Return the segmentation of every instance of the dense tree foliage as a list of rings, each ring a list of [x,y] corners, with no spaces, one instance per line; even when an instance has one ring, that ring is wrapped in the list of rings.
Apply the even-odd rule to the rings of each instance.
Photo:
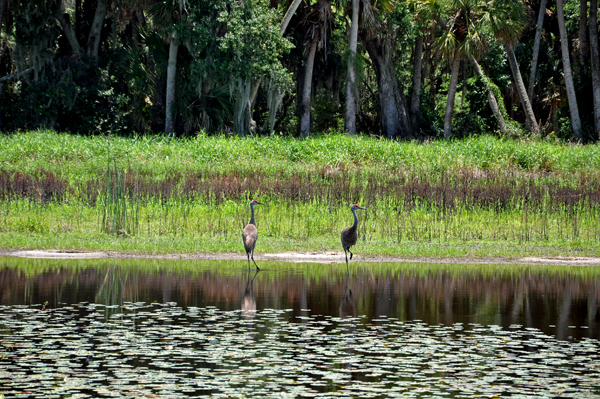
[[[282,134],[299,136],[343,130],[403,139],[449,138],[488,133],[506,136],[537,135],[542,137],[588,141],[598,140],[600,115],[600,68],[596,1],[521,0],[171,0],[0,0],[1,41],[0,52],[0,128],[5,131],[46,128],[83,134],[152,134],[192,135],[201,130],[237,134]]]

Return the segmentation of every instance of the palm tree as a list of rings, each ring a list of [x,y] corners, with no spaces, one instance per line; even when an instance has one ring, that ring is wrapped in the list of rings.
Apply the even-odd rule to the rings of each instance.
[[[571,68],[570,57],[568,42],[569,38],[566,31],[564,12],[563,1],[561,0],[557,0],[556,3],[557,16],[559,28],[561,45],[561,49],[565,84],[567,93],[571,118],[572,128],[576,139],[581,139],[581,123],[578,108]]]
[[[541,0],[538,15],[535,38],[534,40],[532,61],[530,71],[528,94],[529,102],[533,101],[533,94],[537,69],[537,65],[539,54],[544,19],[546,12],[546,8],[547,0]]]
[[[185,0],[179,0],[178,7],[175,2],[168,0],[161,0],[148,9],[148,13],[153,17],[154,23],[166,30],[166,38],[169,43],[169,53],[167,73],[165,108],[165,134],[169,135],[173,134],[174,129],[173,110],[173,105],[175,97],[177,62],[178,47],[179,45],[176,32],[176,24],[181,22],[181,18],[184,12],[184,4]]]
[[[590,34],[591,69],[592,73],[593,94],[594,112],[594,126],[596,134],[600,135],[600,53],[598,39],[598,34],[597,15],[598,7],[597,0],[590,0],[589,28]]]
[[[302,0],[293,0],[289,7],[288,8],[280,24],[280,31],[282,35],[284,34],[293,16],[300,4]]]
[[[275,120],[275,116],[281,103],[283,97],[283,93],[279,92],[273,85],[269,85],[269,89],[268,98],[270,130],[272,134]],[[280,24],[280,32],[283,36],[292,18],[299,6],[302,0],[293,0],[289,6]],[[252,112],[258,90],[262,81],[262,77],[258,77],[251,88],[248,104],[250,117],[252,117]],[[288,3],[285,2],[281,4]]]
[[[413,135],[408,109],[404,96],[400,88],[395,68],[395,42],[399,30],[390,17],[396,9],[396,2],[392,0],[374,0],[368,1],[362,0],[359,28],[359,34],[376,76],[380,109],[380,123],[382,136],[389,138],[400,138],[405,139]]]
[[[494,38],[509,43],[514,43],[517,39],[526,22],[527,12],[524,3],[520,0],[493,0],[486,2],[480,2],[476,0],[453,0],[449,3],[439,2],[435,0],[426,0],[422,3],[434,11],[434,16],[439,25],[444,28],[444,32],[436,42],[436,46],[451,62],[451,75],[444,121],[444,138],[451,138],[452,117],[460,67],[461,60],[463,56],[476,58],[481,55],[487,46],[486,31]],[[444,16],[449,16],[448,21],[444,20]]]
[[[351,4],[349,11],[351,18],[349,41],[349,49],[346,94],[345,130],[350,134],[356,134],[356,118],[358,103],[358,94],[356,78],[356,62],[358,38],[359,29],[369,32],[369,36],[377,35],[379,30],[383,25],[377,22],[385,21],[385,17],[393,11],[395,4],[395,0],[345,0]]]
[[[345,130],[352,135],[356,133],[356,109],[358,101],[356,94],[356,73],[355,68],[358,37],[359,0],[351,0],[351,22],[349,44],[348,70],[347,74],[346,97]]]
[[[306,27],[306,42],[305,47],[306,57],[300,107],[300,135],[305,138],[310,136],[311,104],[312,82],[312,78],[316,53],[318,49],[324,47],[326,41],[328,29],[332,15],[331,4],[329,0],[317,0],[316,3],[304,17],[304,23]]]
[[[515,83],[517,90],[526,118],[526,128],[532,132],[537,133],[539,129],[533,110],[532,106],[521,75],[519,66],[511,44],[505,42],[504,46]]]
[[[587,61],[589,58],[590,52],[588,36],[588,15],[587,4],[588,0],[580,0],[579,15],[580,13],[579,26],[579,57],[581,66],[584,72],[587,70]]]
[[[408,109],[397,78],[393,56],[394,52],[394,47],[397,31],[387,19],[375,28],[362,33],[364,45],[372,64],[377,80],[380,109],[380,123],[382,136],[389,138],[400,138],[405,139],[412,135]]]
[[[418,120],[420,104],[421,81],[422,71],[422,59],[424,39],[424,35],[420,34],[415,41],[415,46],[413,54],[413,78],[411,95],[410,110],[411,125],[414,131],[418,131],[418,126],[419,120]]]
[[[488,102],[498,123],[502,135],[506,136],[508,132],[506,124],[501,110],[499,106],[492,87],[493,84],[490,80],[484,73],[482,69],[476,59],[472,56],[470,56],[469,59],[474,69],[484,84],[487,90],[488,94]]]
[[[89,33],[88,37],[87,46],[88,55],[93,59],[98,58],[100,42],[101,40],[101,33],[104,22],[108,9],[109,4],[110,0],[98,0],[96,9],[92,24]]]

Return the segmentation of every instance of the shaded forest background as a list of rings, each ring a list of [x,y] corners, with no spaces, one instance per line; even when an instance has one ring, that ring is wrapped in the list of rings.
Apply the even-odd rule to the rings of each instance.
[[[450,138],[491,133],[504,136],[532,135],[551,139],[597,141],[600,128],[600,58],[598,54],[597,1],[529,0],[407,0],[403,1],[367,0],[160,0],[0,0],[0,127],[4,132],[42,128],[88,135],[108,133],[122,135],[163,133],[186,137],[202,130],[212,133],[306,136],[341,131],[404,139]]]

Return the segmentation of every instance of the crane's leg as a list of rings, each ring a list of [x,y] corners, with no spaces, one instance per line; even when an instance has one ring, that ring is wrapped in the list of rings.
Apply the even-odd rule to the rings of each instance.
[[[251,256],[252,260],[256,267],[257,272],[258,271],[261,270],[257,265],[253,258],[253,252],[252,250],[252,254]]]
[[[250,254],[251,253],[247,252],[248,264],[248,268],[249,272],[251,270],[250,267]]]
[[[349,274],[348,258],[346,250],[346,248],[344,248],[346,260],[347,270],[347,274]]]
[[[351,251],[350,250],[349,248],[348,251],[350,254],[350,260],[351,260],[353,255]]]

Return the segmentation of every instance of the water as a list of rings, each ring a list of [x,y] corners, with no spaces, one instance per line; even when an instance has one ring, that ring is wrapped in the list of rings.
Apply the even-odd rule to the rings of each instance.
[[[55,260],[0,258],[0,392],[5,398],[30,397],[246,397],[323,397],[514,398],[600,397],[600,268],[590,267],[397,264],[352,263],[349,276],[342,264],[261,263],[262,272],[247,271],[242,261],[78,260]]]

